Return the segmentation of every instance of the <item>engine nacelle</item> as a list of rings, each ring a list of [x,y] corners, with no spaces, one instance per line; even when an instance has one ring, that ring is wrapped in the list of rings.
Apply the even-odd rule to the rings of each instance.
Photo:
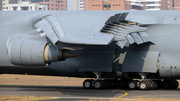
[[[44,61],[44,49],[47,43],[46,43],[42,41],[28,40],[21,39],[19,40],[15,40],[11,42],[8,48],[8,53],[9,59],[11,63],[16,65],[31,66],[39,66],[47,64]]]
[[[51,62],[62,61],[66,59],[67,58],[78,56],[76,55],[63,50],[59,50],[52,44],[47,44],[47,42],[43,41],[32,40],[26,39],[17,39],[19,40],[15,40],[10,43],[8,49],[8,54],[10,62],[15,65],[30,66],[44,66],[51,63]]]

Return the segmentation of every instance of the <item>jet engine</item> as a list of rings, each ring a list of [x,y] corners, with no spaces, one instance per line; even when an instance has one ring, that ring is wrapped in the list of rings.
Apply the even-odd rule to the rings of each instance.
[[[44,66],[50,64],[51,62],[62,61],[66,59],[67,58],[78,56],[74,54],[66,51],[64,50],[58,50],[57,47],[52,44],[48,43],[44,41],[40,41],[27,39],[19,39],[17,40],[13,40],[9,45],[7,51],[8,49],[8,54],[10,62],[15,65],[30,66]]]

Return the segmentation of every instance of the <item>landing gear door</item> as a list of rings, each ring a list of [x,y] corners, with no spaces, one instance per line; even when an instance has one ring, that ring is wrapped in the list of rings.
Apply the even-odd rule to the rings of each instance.
[[[123,68],[122,71],[125,72],[144,72],[157,73],[157,69],[158,65],[159,57],[160,52],[154,51],[127,51],[125,56],[123,64]]]

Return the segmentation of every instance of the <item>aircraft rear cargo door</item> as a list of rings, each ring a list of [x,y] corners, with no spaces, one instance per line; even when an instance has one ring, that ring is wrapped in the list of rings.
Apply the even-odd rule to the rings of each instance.
[[[85,51],[87,52],[82,52],[80,57],[80,61],[79,72],[80,72],[91,71],[89,72],[96,71],[111,72],[112,72],[113,66],[114,55],[115,51]]]
[[[123,68],[122,71],[125,72],[146,72],[157,73],[157,65],[158,67],[159,56],[160,52],[152,51],[127,51],[125,56],[123,64]]]

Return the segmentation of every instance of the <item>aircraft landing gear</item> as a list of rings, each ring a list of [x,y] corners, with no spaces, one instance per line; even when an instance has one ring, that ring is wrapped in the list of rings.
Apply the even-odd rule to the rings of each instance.
[[[145,80],[144,80],[140,82],[139,89],[141,90],[145,90],[149,89],[149,83]]]
[[[93,87],[93,84],[94,80],[87,80],[89,79],[85,80],[83,83],[83,86],[84,88],[89,89]]]
[[[165,89],[177,89],[179,85],[179,84],[176,80],[172,79],[174,80],[167,80],[165,79],[162,83],[162,88]]]
[[[109,88],[115,88],[116,87],[117,89],[118,85],[118,80],[114,79],[109,80],[107,79],[101,79],[101,76],[102,72],[93,72],[96,76],[96,80],[91,80],[93,79],[90,80],[88,79],[83,82],[83,87],[87,89],[92,88],[98,89]]]
[[[103,79],[99,80],[88,79],[83,82],[83,87],[87,89],[96,88],[94,89],[99,89],[116,88],[127,89],[134,90],[139,88],[141,90],[147,90],[164,89],[177,89],[179,85],[179,84],[176,80],[172,79],[174,80],[167,80],[165,79],[164,81],[158,80],[146,80],[148,79],[140,81],[136,80],[122,80],[124,79],[120,80],[107,80],[109,79],[101,80]]]
[[[96,80],[94,83],[94,88],[97,89],[102,89],[104,86],[104,82],[101,80]]]
[[[87,89],[93,88],[97,89],[110,88],[118,88],[118,87],[122,89],[127,89],[127,88],[131,90],[134,90],[139,88],[141,90],[147,90],[162,89],[162,88],[165,89],[177,89],[179,85],[179,83],[174,79],[166,79],[163,81],[159,80],[155,80],[147,79],[146,76],[148,73],[139,73],[139,75],[140,75],[142,79],[141,81],[137,80],[129,79],[123,79],[119,80],[115,79],[102,79],[101,76],[102,72],[93,72],[96,76],[96,80],[90,79],[90,80],[88,79],[83,82],[83,87]]]
[[[137,89],[138,85],[138,80],[130,80],[128,83],[128,88],[131,90],[133,90]]]
[[[90,80],[88,79],[83,82],[83,87],[87,89],[93,88],[98,89],[103,89],[114,88],[118,88],[118,80],[107,80],[109,79],[101,80]]]

